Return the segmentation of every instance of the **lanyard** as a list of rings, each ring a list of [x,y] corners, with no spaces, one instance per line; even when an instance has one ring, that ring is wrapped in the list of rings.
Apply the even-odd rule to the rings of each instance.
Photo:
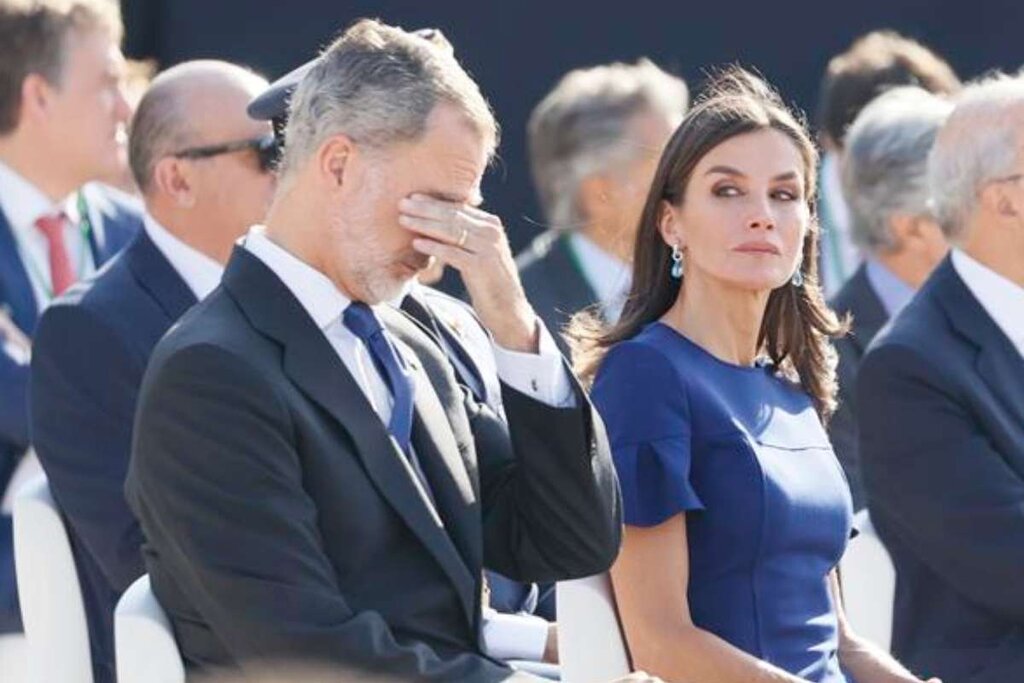
[[[92,233],[92,226],[83,192],[79,191],[77,195],[77,206],[79,214],[79,232],[81,236],[82,246],[77,272],[80,276],[86,270],[90,250],[90,237]],[[54,296],[52,284],[52,278],[45,277],[43,270],[36,262],[27,248],[24,259],[30,270],[31,277],[41,284],[47,303],[53,300]]]

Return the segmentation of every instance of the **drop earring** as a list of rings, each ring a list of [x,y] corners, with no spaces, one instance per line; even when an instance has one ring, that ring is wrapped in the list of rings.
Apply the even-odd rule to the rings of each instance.
[[[682,278],[684,272],[682,252],[678,244],[672,245],[671,259],[672,263],[670,272],[671,278],[678,280]]]
[[[803,286],[804,282],[804,276],[801,269],[798,268],[795,272],[791,278],[791,283],[794,287],[799,288]]]

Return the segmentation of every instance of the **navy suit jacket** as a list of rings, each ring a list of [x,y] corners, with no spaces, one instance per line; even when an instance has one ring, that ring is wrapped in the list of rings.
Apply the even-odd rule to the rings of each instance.
[[[114,680],[112,613],[121,593],[145,571],[140,550],[142,533],[125,500],[123,490],[131,448],[132,428],[139,388],[152,349],[167,330],[196,300],[194,293],[142,230],[124,252],[93,278],[73,288],[46,310],[39,324],[34,343],[31,383],[32,431],[36,452],[49,480],[55,500],[65,515],[79,573],[89,622],[96,683]]]
[[[893,558],[897,573],[892,651],[915,672],[961,683],[992,683],[1024,680],[1024,358],[970,292],[947,257],[908,306],[881,332],[860,366],[857,387],[862,467],[872,520]]]
[[[0,350],[0,491],[5,490],[18,461],[30,444],[28,405],[29,368]],[[136,204],[120,192],[91,184],[84,190],[90,215],[101,223],[103,239],[98,239],[95,230],[90,235],[90,244],[95,264],[101,265],[124,247],[141,226],[141,214]],[[21,260],[13,232],[5,215],[0,210],[0,304],[8,313],[16,325],[30,337],[34,335],[39,316],[37,304],[25,265]],[[0,632],[21,631],[20,614],[18,609],[14,573],[10,518],[0,518]]]
[[[568,354],[568,346],[561,335],[573,314],[598,302],[598,297],[586,280],[577,263],[564,234],[558,231],[549,231],[539,236],[522,252],[515,257],[524,289],[528,299],[549,330],[554,336],[562,352]]]
[[[852,314],[852,326],[849,334],[836,341],[835,346],[839,357],[837,371],[839,386],[839,406],[829,423],[829,434],[833,447],[846,475],[851,491],[855,511],[866,507],[860,468],[860,458],[858,453],[857,416],[855,386],[858,369],[871,341],[888,320],[888,314],[867,276],[866,265],[862,264],[851,278],[845,283],[830,304],[840,316]]]
[[[428,310],[442,333],[446,335],[445,341],[459,357],[460,363],[452,362],[457,378],[468,388],[478,387],[472,391],[478,402],[488,405],[496,414],[503,414],[500,397],[501,391],[490,335],[471,307],[462,301],[430,287],[419,286],[406,296],[413,298]],[[553,584],[538,584],[515,581],[495,572],[487,571],[491,607],[500,612],[511,613],[525,612],[538,615],[552,622],[556,617],[555,588]],[[423,320],[403,302],[403,310],[423,325],[425,331],[433,337],[431,321]],[[462,374],[467,371],[475,372],[479,377],[471,381]],[[443,351],[449,356],[449,350],[438,340]]]

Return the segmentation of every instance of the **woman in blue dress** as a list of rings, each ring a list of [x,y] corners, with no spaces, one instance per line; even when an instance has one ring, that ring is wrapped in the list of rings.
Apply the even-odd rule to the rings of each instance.
[[[578,316],[570,332],[581,377],[593,380],[592,397],[606,425],[622,488],[626,528],[621,553],[611,572],[616,596],[634,666],[669,681],[709,683],[801,682],[828,683],[904,683],[918,680],[889,656],[852,633],[842,612],[836,569],[851,533],[852,500],[822,425],[834,408],[836,387],[831,339],[844,329],[823,301],[817,278],[818,231],[812,216],[816,153],[805,129],[764,82],[737,68],[716,76],[704,97],[695,104],[664,150],[643,214],[636,245],[631,296],[617,324],[605,328],[594,316]]]

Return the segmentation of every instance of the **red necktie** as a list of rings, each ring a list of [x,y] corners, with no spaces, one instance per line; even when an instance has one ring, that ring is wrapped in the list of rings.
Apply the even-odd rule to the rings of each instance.
[[[67,216],[62,212],[51,215],[45,215],[36,220],[35,225],[45,237],[48,244],[52,291],[54,297],[59,295],[75,282],[76,276],[71,266],[69,255],[64,241],[64,232],[68,222]]]

